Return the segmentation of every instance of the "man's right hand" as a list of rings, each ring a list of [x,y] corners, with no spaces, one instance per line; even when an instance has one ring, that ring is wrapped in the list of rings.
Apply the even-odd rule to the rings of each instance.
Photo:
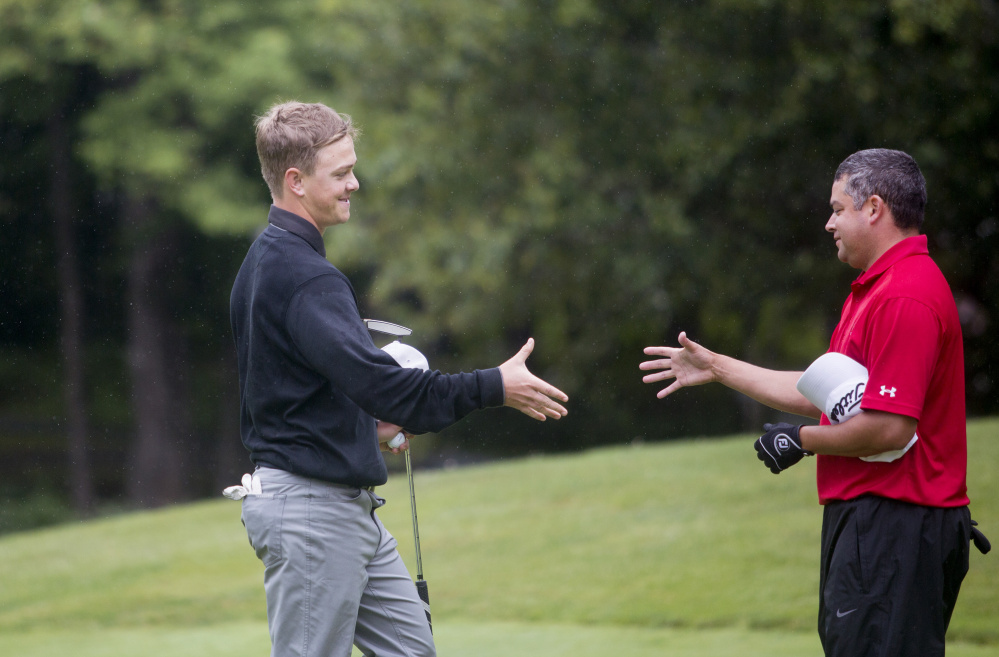
[[[544,421],[547,417],[559,419],[567,414],[567,410],[558,402],[566,403],[569,397],[558,389],[530,373],[525,362],[534,349],[534,341],[531,337],[517,354],[509,360],[499,366],[503,381],[505,398],[504,405],[514,408],[534,419]]]
[[[679,347],[645,347],[644,354],[652,356],[661,356],[661,359],[641,362],[640,370],[663,370],[643,377],[643,382],[652,383],[670,379],[675,379],[670,385],[659,392],[656,396],[661,399],[683,387],[700,385],[717,380],[712,369],[714,353],[687,338],[686,333],[681,331],[678,338]]]

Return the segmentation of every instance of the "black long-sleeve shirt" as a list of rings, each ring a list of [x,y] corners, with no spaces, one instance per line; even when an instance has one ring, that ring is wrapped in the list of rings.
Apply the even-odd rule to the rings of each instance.
[[[353,486],[384,485],[388,475],[376,439],[375,418],[397,424],[414,433],[440,431],[476,409],[503,405],[504,393],[499,368],[454,374],[400,367],[391,356],[375,346],[360,316],[350,280],[328,261],[320,232],[304,218],[272,206],[268,217],[269,225],[251,246],[235,280],[230,299],[230,317],[237,350],[241,407],[241,436],[253,462],[312,478]]]

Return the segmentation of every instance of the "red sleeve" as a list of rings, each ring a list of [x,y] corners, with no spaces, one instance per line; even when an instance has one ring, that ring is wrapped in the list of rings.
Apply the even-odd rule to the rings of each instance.
[[[865,357],[869,372],[869,378],[861,405],[863,409],[884,411],[920,419],[941,342],[942,327],[938,317],[928,306],[910,298],[897,298],[889,300],[873,312],[866,336]]]

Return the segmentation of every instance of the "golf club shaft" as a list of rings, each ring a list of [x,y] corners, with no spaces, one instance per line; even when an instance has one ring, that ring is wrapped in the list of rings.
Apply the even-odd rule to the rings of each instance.
[[[415,497],[414,481],[413,476],[410,453],[408,449],[405,452],[405,457],[409,486],[411,509],[417,572],[417,579],[422,581],[423,577],[422,562]]]
[[[423,603],[429,626],[432,633],[432,623],[429,599],[429,594],[427,582],[423,579],[422,560],[419,537],[418,522],[416,508],[414,483],[412,469],[410,453],[408,448],[405,453],[405,457],[410,491],[410,497],[415,551],[416,557],[417,577],[416,586],[419,597]]]

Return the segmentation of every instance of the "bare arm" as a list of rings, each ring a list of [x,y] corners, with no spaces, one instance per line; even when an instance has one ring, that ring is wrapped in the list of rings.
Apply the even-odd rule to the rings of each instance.
[[[800,429],[799,436],[802,448],[815,454],[861,457],[904,448],[916,431],[917,419],[908,416],[880,411],[866,410],[840,424],[821,426],[805,426]]]
[[[724,355],[715,353],[688,339],[685,332],[681,332],[678,339],[679,347],[646,347],[644,354],[662,357],[639,364],[641,370],[662,370],[642,377],[644,382],[651,383],[673,379],[672,383],[657,394],[660,399],[683,387],[718,382],[772,408],[812,418],[819,418],[822,412],[797,391],[796,384],[802,372],[788,372],[765,369]]]

